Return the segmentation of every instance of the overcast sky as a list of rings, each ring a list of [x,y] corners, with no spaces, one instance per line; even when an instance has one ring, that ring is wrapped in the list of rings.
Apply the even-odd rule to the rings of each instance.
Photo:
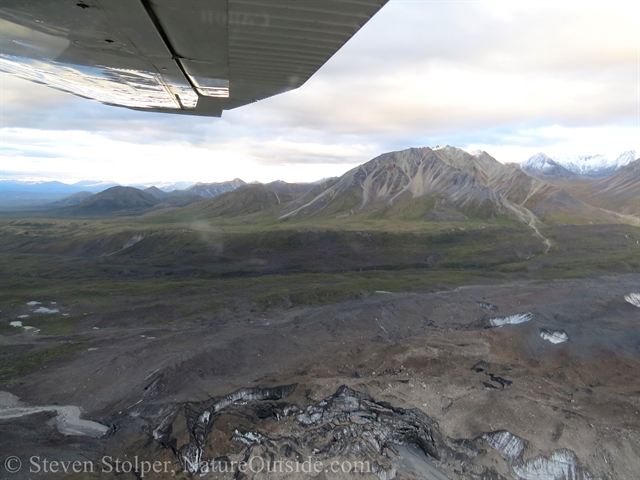
[[[469,150],[483,149],[502,162],[520,162],[541,151],[551,155],[620,152],[631,149],[640,152],[640,6],[638,2],[593,1],[526,1],[468,2],[391,0],[373,19],[300,89],[225,113],[221,119],[136,112],[83,99],[9,76],[1,74],[1,178],[52,179],[69,182],[85,179],[113,180],[122,184],[185,181],[216,182],[239,177],[246,181],[311,181],[339,174],[384,152],[406,148],[449,144]]]

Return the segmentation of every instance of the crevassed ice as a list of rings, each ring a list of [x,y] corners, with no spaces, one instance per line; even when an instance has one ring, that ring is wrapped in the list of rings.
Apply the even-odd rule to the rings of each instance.
[[[586,468],[582,467],[577,457],[573,451],[566,449],[559,449],[552,451],[548,457],[539,456],[525,460],[523,455],[528,446],[525,440],[507,431],[497,431],[484,434],[483,438],[493,449],[497,450],[513,471],[514,477],[523,480],[598,480]]]
[[[552,343],[557,344],[565,342],[569,340],[569,336],[564,330],[541,329],[540,334],[541,338],[549,341]]]
[[[525,448],[525,442],[521,438],[506,431],[498,431],[489,433],[483,435],[483,437],[492,448],[498,451],[503,458],[508,461],[512,461],[521,455]]]
[[[533,318],[533,314],[530,312],[526,312],[504,317],[497,317],[489,319],[492,326],[501,327],[505,325],[523,323],[529,321]]]
[[[566,449],[559,449],[553,451],[549,457],[545,457],[539,456],[524,462],[517,462],[512,465],[513,470],[519,478],[527,480],[562,480],[566,479],[585,480],[596,480],[588,471],[580,467],[578,460],[574,452]]]
[[[640,293],[628,293],[630,294],[624,296],[624,299],[629,303],[635,306],[640,308]]]

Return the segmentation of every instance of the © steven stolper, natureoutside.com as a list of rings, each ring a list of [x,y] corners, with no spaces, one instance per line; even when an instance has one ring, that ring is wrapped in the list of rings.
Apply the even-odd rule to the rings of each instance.
[[[452,2],[364,0],[4,0],[0,5],[1,136],[0,205],[0,478],[31,479],[233,479],[622,480],[636,478],[640,469],[640,102],[640,6],[634,2]]]

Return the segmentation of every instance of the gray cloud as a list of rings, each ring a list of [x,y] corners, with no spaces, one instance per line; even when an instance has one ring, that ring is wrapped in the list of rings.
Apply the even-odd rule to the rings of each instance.
[[[613,2],[565,2],[547,3],[517,2],[391,2],[300,89],[228,112],[221,119],[147,113],[106,106],[2,75],[1,128],[23,128],[40,130],[100,132],[110,140],[140,145],[178,145],[213,148],[236,145],[260,164],[347,164],[364,160],[382,151],[448,142],[462,146],[474,143],[545,147],[555,140],[530,132],[545,125],[583,126],[626,124],[637,121],[637,65],[637,45],[627,39],[638,38],[638,16],[619,16],[620,4]]]

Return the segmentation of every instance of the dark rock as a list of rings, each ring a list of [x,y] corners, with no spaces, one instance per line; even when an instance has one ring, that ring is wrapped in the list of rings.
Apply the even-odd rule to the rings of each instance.
[[[486,373],[491,377],[491,381],[498,383],[503,387],[501,388],[506,388],[510,386],[513,382],[511,381],[498,376],[496,376],[490,373]]]
[[[487,365],[485,361],[480,361],[474,365],[471,369],[476,372],[481,372],[486,370],[487,369]]]

